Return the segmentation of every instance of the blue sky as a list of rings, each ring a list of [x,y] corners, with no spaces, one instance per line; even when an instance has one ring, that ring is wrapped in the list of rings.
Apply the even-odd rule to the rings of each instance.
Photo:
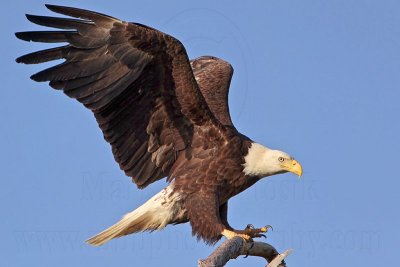
[[[265,179],[230,201],[229,221],[235,228],[243,228],[249,223],[259,226],[271,223],[276,231],[268,234],[268,241],[281,251],[291,247],[295,251],[287,260],[288,266],[393,266],[400,236],[398,152],[400,148],[399,102],[400,94],[400,3],[396,1],[362,1],[348,0],[326,1],[250,1],[241,5],[228,1],[193,3],[180,1],[122,1],[55,1],[54,4],[69,5],[95,10],[126,20],[143,23],[173,35],[184,43],[191,58],[203,55],[214,55],[231,62],[235,70],[229,99],[232,118],[238,130],[264,145],[286,151],[294,156],[304,165],[304,177],[298,181],[294,175],[286,174]],[[90,247],[83,242],[86,238],[110,225],[164,187],[164,180],[142,191],[137,189],[119,169],[91,113],[76,102],[43,84],[32,82],[28,77],[44,67],[18,65],[13,61],[17,56],[49,46],[19,41],[12,34],[17,31],[40,29],[25,20],[24,13],[50,15],[41,1],[14,0],[3,4],[1,15],[1,58],[2,88],[0,92],[2,185],[0,189],[0,204],[2,215],[0,222],[0,266],[160,266],[195,266],[199,258],[205,257],[214,249],[192,239],[189,225],[171,226],[160,232],[133,235],[110,243],[100,248]],[[262,259],[248,258],[230,262],[228,266],[263,266]]]

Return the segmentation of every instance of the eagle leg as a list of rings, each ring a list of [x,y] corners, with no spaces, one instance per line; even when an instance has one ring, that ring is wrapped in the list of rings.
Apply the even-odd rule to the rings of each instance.
[[[250,242],[255,238],[263,237],[266,238],[266,236],[261,233],[266,233],[269,229],[273,229],[272,226],[268,225],[264,227],[260,228],[255,228],[252,224],[248,224],[246,228],[243,230],[237,230],[231,229],[233,230],[224,229],[221,234],[227,238],[230,239],[236,236],[242,237],[242,238],[248,242]]]
[[[231,239],[237,236],[238,236],[244,239],[245,241],[250,242],[252,241],[252,237],[251,236],[244,233],[239,233],[244,231],[235,230],[231,230],[225,229],[221,232],[221,235],[225,236],[227,239]]]

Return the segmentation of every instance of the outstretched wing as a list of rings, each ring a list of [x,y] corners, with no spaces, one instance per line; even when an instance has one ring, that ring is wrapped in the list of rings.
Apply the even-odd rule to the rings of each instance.
[[[210,56],[203,56],[190,61],[197,83],[210,109],[218,120],[224,125],[233,126],[229,111],[228,98],[229,88],[233,72],[233,67],[227,62],[218,58]]]
[[[62,29],[71,29],[71,31],[50,31],[20,32],[15,35],[22,40],[50,43],[67,42],[67,45],[36,52],[19,57],[16,61],[20,63],[35,64],[60,59],[66,59],[63,63],[39,72],[31,77],[34,81],[49,81],[53,88],[62,90],[66,95],[77,100],[92,110],[105,138],[111,145],[114,156],[121,168],[140,187],[144,187],[158,179],[169,175],[170,170],[179,152],[190,146],[194,126],[206,123],[219,124],[208,108],[195,80],[185,49],[179,41],[172,37],[149,27],[133,23],[128,23],[106,15],[90,11],[68,7],[45,5],[52,11],[79,19],[50,17],[27,15],[28,20],[40,25]]]

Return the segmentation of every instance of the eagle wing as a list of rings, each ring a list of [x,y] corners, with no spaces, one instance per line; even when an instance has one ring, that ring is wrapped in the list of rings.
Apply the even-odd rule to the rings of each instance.
[[[208,106],[214,115],[220,122],[222,124],[228,126],[233,126],[229,112],[228,97],[230,84],[233,73],[233,67],[227,62],[218,58],[210,56],[203,56],[190,61],[195,77],[202,94],[207,102]]]
[[[208,107],[197,85],[184,47],[177,39],[142,24],[128,23],[100,13],[74,8],[50,5],[46,5],[49,10],[75,18],[61,18],[27,15],[28,20],[36,24],[61,29],[68,31],[37,31],[15,33],[21,40],[50,43],[66,42],[67,45],[36,52],[19,57],[16,61],[20,63],[35,64],[60,59],[66,59],[63,63],[34,74],[31,78],[36,81],[49,81],[50,86],[63,91],[66,95],[79,101],[93,112],[106,141],[111,144],[113,154],[121,169],[141,188],[168,175],[178,153],[190,146],[194,126],[199,126],[207,122],[216,125],[220,124]]]

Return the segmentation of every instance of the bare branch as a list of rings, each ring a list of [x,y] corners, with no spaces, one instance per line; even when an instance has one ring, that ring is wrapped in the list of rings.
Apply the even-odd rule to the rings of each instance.
[[[218,247],[208,258],[203,260],[199,260],[198,265],[200,267],[220,267],[224,266],[231,259],[236,259],[239,255],[254,256],[263,257],[269,263],[267,267],[282,267],[286,266],[284,260],[293,250],[288,250],[281,254],[279,254],[275,248],[269,244],[262,242],[253,242],[251,243],[245,242],[243,238],[239,237],[235,237],[227,240]]]

